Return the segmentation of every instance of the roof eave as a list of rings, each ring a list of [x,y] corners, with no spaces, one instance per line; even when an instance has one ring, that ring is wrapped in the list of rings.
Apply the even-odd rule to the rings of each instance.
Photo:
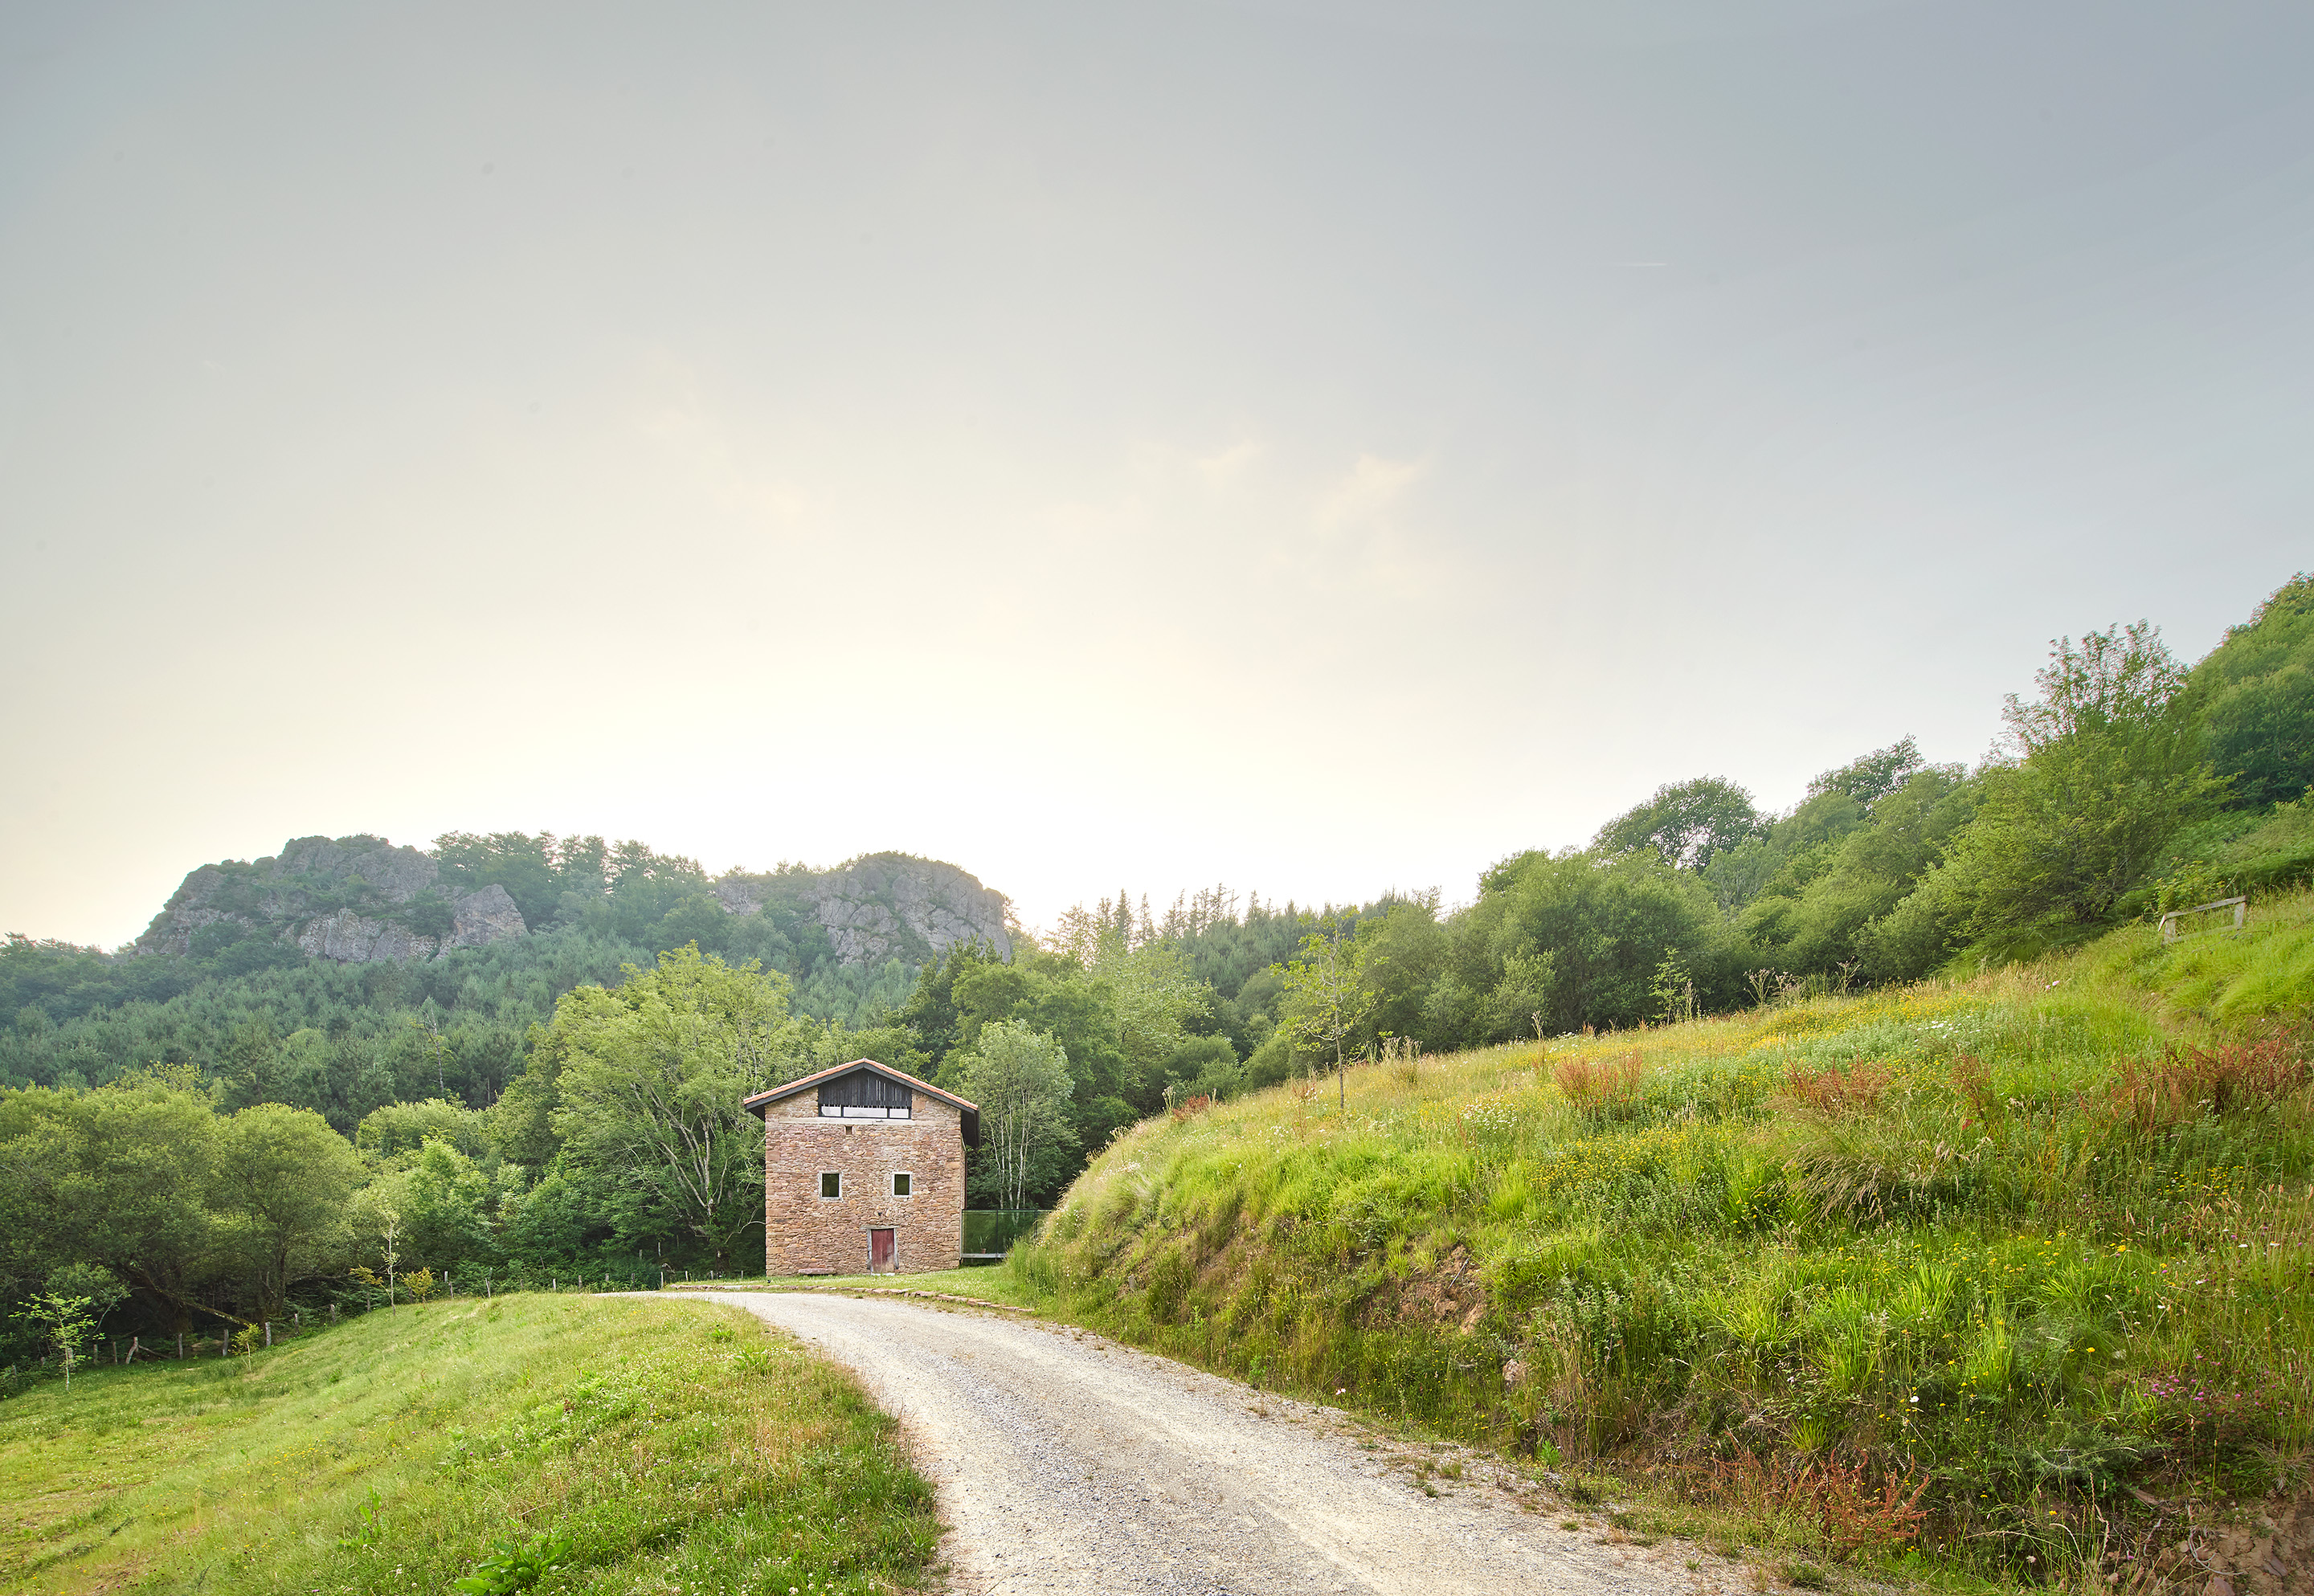
[[[743,1098],[741,1107],[760,1118],[765,1118],[769,1106],[861,1068],[866,1068],[958,1108],[967,1124],[967,1143],[977,1146],[978,1105],[878,1061],[862,1058],[830,1067],[805,1077]]]

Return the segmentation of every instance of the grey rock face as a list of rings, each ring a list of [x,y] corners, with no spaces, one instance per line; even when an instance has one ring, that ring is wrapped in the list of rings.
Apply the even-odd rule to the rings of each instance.
[[[414,930],[390,916],[439,884],[437,861],[415,848],[395,846],[381,838],[357,835],[344,838],[305,837],[287,842],[279,854],[247,863],[208,864],[190,872],[130,952],[182,954],[190,952],[194,934],[209,926],[228,923],[274,933],[312,956],[346,964],[430,958],[452,948],[475,947],[526,934],[526,928],[509,894],[495,884],[454,900],[452,932],[442,939]]]
[[[728,913],[739,915],[754,915],[761,913],[764,905],[754,884],[742,880],[723,879],[713,883],[711,888],[712,895]]]
[[[365,963],[429,958],[436,954],[435,939],[417,934],[400,925],[363,917],[348,909],[306,921],[295,934],[296,944],[309,956],[343,963]]]
[[[427,958],[529,934],[517,906],[504,886],[494,884],[452,900],[450,930],[438,937],[440,908],[420,901],[424,893],[443,894],[438,863],[420,851],[368,836],[293,839],[276,857],[204,866],[191,872],[130,951],[184,955],[203,929],[225,923],[274,936],[313,957],[347,964]],[[772,877],[728,877],[711,885],[714,898],[729,914],[753,916],[777,902],[784,913],[808,912],[825,929],[839,957],[851,964],[927,963],[964,944],[985,943],[1003,959],[1011,957],[1005,897],[953,865],[896,853],[869,855],[817,875],[787,866]]]
[[[404,904],[438,880],[438,866],[432,858],[412,847],[391,845],[383,839],[359,837],[336,840],[315,836],[291,841],[274,860],[258,861],[269,867],[272,877],[309,877],[340,882],[358,876],[393,904]]]
[[[945,955],[952,947],[978,940],[989,944],[1001,957],[1010,959],[1012,948],[1005,925],[1006,898],[953,865],[898,855],[876,855],[823,876],[812,895],[816,915],[846,963],[879,963],[894,957],[919,963]]]
[[[454,904],[454,928],[446,948],[472,948],[527,935],[527,928],[514,900],[502,886],[493,883],[475,892],[460,896]]]

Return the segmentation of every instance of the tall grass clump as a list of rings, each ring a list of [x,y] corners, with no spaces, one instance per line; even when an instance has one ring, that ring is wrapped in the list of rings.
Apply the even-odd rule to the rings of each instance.
[[[2220,946],[2169,945],[2137,926],[2056,958],[1964,981],[1788,1003],[1733,1018],[1426,1059],[1421,1072],[1354,1069],[1342,1112],[1276,1090],[1134,1129],[1095,1161],[1011,1269],[1066,1314],[1161,1351],[1558,1463],[1651,1471],[1664,1491],[1744,1511],[1834,1557],[1917,1546],[1944,1562],[2037,1579],[2121,1556],[2186,1501],[2256,1497],[2292,1477],[2314,1427],[2314,1077],[2306,1027],[2314,916],[2301,894]]]

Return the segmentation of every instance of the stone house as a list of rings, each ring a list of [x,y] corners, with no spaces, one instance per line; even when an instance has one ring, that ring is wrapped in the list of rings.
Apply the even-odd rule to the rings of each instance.
[[[955,1268],[960,1264],[965,1195],[964,1148],[979,1144],[978,1106],[873,1060],[859,1059],[747,1098],[742,1106],[765,1122],[766,1274],[770,1275],[914,1273]]]

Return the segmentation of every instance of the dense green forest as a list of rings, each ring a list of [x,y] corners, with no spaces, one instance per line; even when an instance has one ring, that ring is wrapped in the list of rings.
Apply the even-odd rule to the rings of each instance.
[[[808,870],[711,878],[693,861],[594,838],[455,833],[437,840],[425,889],[392,900],[360,877],[289,881],[238,864],[208,868],[204,902],[233,911],[186,932],[181,951],[113,954],[12,935],[0,960],[0,1182],[8,1208],[0,1287],[17,1298],[65,1284],[102,1300],[120,1329],[214,1331],[353,1290],[348,1271],[752,1270],[760,1263],[760,1159],[737,1101],[746,1091],[861,1054],[969,1089],[998,1050],[1033,1036],[1064,1063],[1065,1092],[1038,1105],[1028,1194],[1049,1202],[1116,1133],[1184,1096],[1231,1096],[1352,1054],[1632,1027],[2008,961],[2088,939],[2123,920],[2314,877],[2314,580],[2297,578],[2189,669],[2144,625],[2059,642],[2032,695],[2009,701],[2005,744],[1974,770],[1927,763],[1908,736],[1818,775],[1793,810],[1766,814],[1741,787],[1709,775],[1668,784],[1577,848],[1514,853],[1482,873],[1472,901],[1449,909],[1435,891],[1347,905],[1276,904],[1215,886],[1158,913],[1122,890],[1046,932],[848,963],[813,910]],[[262,916],[287,892],[302,915],[354,912],[440,939],[460,897],[495,886],[513,901],[527,933],[425,957],[346,965],[309,956]],[[995,1201],[997,1172],[975,1169],[974,1204]],[[713,1147],[707,1159],[670,1157],[675,1142]],[[732,912],[735,882],[758,911]]]

